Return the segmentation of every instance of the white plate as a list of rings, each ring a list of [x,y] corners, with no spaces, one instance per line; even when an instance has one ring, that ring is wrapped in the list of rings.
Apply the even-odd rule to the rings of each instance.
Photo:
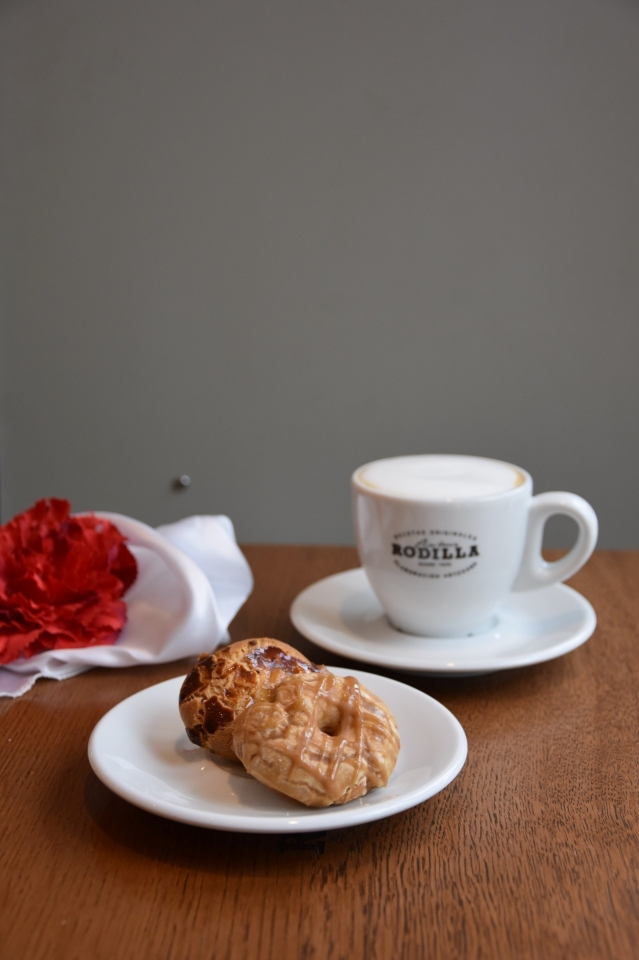
[[[387,817],[425,801],[447,786],[461,770],[467,755],[466,735],[456,718],[436,700],[405,684],[365,672],[334,669],[339,676],[354,676],[385,701],[396,717],[402,742],[397,765],[388,785],[346,805],[319,809],[307,808],[259,783],[247,774],[241,765],[215,758],[188,740],[178,712],[178,695],[184,677],[178,677],[146,689],[116,705],[96,726],[89,742],[89,759],[94,772],[112,791],[138,807],[167,818],[209,828],[254,833],[295,833],[342,828]]]
[[[576,591],[561,583],[534,591],[511,594],[499,610],[495,628],[483,634],[459,639],[424,638],[403,633],[391,625],[371,587],[363,569],[357,568],[322,580],[305,589],[294,601],[290,613],[293,624],[299,632],[323,648],[345,657],[397,670],[427,674],[474,675],[530,665],[559,657],[584,643],[592,634],[596,626],[596,615],[590,603]]]

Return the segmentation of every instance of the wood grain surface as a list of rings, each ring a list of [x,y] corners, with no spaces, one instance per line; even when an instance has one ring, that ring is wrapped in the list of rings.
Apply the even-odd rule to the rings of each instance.
[[[581,958],[636,958],[639,954],[639,642],[639,553],[597,553],[571,583],[592,602],[599,616],[598,630],[586,645],[557,661],[478,678],[448,679],[395,675],[436,697],[456,714],[467,732],[470,756],[460,776],[438,796],[403,814],[348,830],[286,837],[225,834],[171,822],[141,811],[112,794],[91,772],[85,749],[94,724],[117,702],[143,688],[188,670],[189,660],[147,669],[97,670],[64,682],[40,681],[20,700],[0,699],[1,881],[0,957],[4,960],[134,960],[241,960],[322,960],[444,958]],[[269,635],[288,641],[321,662],[348,665],[302,639],[291,627],[287,612],[294,595],[314,580],[357,564],[351,548],[256,546],[244,548],[257,580],[254,593],[231,627],[233,639]]]

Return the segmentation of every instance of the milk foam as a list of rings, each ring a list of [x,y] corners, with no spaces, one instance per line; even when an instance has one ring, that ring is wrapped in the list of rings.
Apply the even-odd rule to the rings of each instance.
[[[503,462],[488,459],[448,455],[425,455],[400,457],[373,462],[358,470],[357,478],[364,486],[382,493],[409,499],[428,499],[444,501],[464,500],[485,497],[505,492],[525,483],[525,475],[515,467]]]

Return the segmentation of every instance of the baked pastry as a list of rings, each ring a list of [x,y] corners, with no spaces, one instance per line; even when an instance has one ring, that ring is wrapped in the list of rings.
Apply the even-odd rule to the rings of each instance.
[[[269,638],[254,638],[234,643],[209,655],[203,654],[183,682],[179,697],[180,714],[190,741],[228,759],[237,759],[233,747],[233,729],[237,716],[259,696],[287,677],[298,674],[317,674],[320,670],[298,651],[283,642]]]
[[[340,678],[327,672],[316,677],[308,674],[285,678],[263,698],[247,708],[236,720],[233,738],[234,750],[248,772],[261,782],[312,808],[346,803],[365,794],[373,788],[386,785],[396,763],[400,742],[395,718],[382,701],[352,677]]]

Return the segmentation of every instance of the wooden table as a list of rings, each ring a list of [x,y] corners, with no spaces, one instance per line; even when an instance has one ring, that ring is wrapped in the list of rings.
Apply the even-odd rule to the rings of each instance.
[[[572,582],[598,610],[599,627],[587,645],[554,662],[479,678],[443,679],[396,676],[436,697],[454,712],[467,732],[470,756],[460,776],[437,797],[390,819],[327,834],[290,836],[224,834],[163,820],[127,804],[101,785],[88,766],[86,747],[93,725],[111,706],[140,689],[186,671],[189,660],[152,668],[97,670],[66,682],[41,681],[20,700],[0,700],[0,769],[2,802],[0,957],[4,960],[129,960],[235,960],[241,958],[319,960],[453,958],[544,958],[636,958],[639,954],[639,752],[639,553],[597,553]],[[299,590],[320,577],[357,565],[351,548],[258,546],[245,548],[256,578],[255,592],[232,625],[233,638],[268,635],[287,640],[320,661],[339,662],[296,635],[287,617],[290,603]]]

